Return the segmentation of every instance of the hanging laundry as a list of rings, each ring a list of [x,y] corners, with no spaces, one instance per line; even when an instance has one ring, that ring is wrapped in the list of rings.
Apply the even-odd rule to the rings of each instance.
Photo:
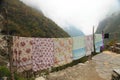
[[[32,55],[33,52],[32,51],[33,39],[31,38],[20,37],[14,36],[13,39],[13,65],[16,66],[17,66],[17,71],[20,72],[26,71],[32,69],[32,57],[31,59]]]
[[[95,34],[95,46],[96,52],[100,52],[101,45],[102,47],[103,45],[102,34]]]
[[[82,35],[81,37],[73,37],[73,60],[76,60],[82,58],[84,56],[85,56],[86,51],[85,48],[85,39]]]
[[[56,67],[64,65],[69,63],[72,62],[72,38],[53,38],[54,42],[54,47],[55,59],[55,63],[54,67]]]
[[[54,53],[53,46],[53,42],[52,38],[34,38],[33,44],[34,42],[33,49],[33,53],[32,57],[33,69],[32,67],[33,71],[37,71],[49,68],[52,66],[53,66],[54,62]]]
[[[13,51],[17,53],[17,63],[18,61],[17,66],[18,70],[16,71],[20,72],[30,70],[32,67],[31,57],[32,53],[32,38],[19,37],[19,43],[15,44],[19,46],[18,47],[16,50]]]
[[[101,41],[102,41],[102,34],[95,34],[95,43]]]
[[[93,51],[93,36],[91,35],[87,36],[85,38],[85,44],[86,52],[86,56],[92,55],[91,54]]]

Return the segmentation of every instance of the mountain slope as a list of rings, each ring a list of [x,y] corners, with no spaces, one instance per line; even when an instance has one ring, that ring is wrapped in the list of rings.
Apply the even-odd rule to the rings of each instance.
[[[111,16],[106,18],[102,21],[100,22],[98,27],[96,33],[102,33],[103,30],[105,34],[106,33],[109,33],[110,35],[109,34],[109,39],[105,39],[104,41],[106,45],[107,44],[112,43],[118,41],[116,42],[120,42],[120,12],[118,12],[111,15]]]
[[[11,35],[25,36],[40,37],[69,37],[69,35],[61,28],[57,25],[51,20],[45,17],[42,12],[40,12],[32,8],[27,6],[18,0],[1,0],[0,3],[1,3],[0,8],[0,13],[2,13],[2,8],[5,7],[7,9],[8,13],[8,27]],[[6,33],[6,30],[4,26],[3,29],[2,33],[6,34],[4,33]]]
[[[120,32],[120,12],[118,12],[111,15],[111,16],[105,19],[99,23],[96,33],[101,33],[102,31],[102,30],[106,33],[113,33]]]

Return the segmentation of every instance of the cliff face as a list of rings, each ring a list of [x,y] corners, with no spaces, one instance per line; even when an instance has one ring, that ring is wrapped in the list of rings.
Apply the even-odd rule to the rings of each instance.
[[[109,39],[105,39],[105,43],[107,43],[111,42],[112,43],[118,41],[116,42],[120,42],[120,12],[118,12],[111,15],[111,16],[106,18],[102,21],[100,22],[98,27],[96,33],[102,33],[103,30],[104,32],[105,33],[109,33],[110,34]]]
[[[106,18],[102,21],[100,22],[98,27],[96,33],[101,33],[102,31],[102,30],[107,33],[113,33],[120,32],[120,12],[118,12],[111,15],[111,16]]]
[[[69,35],[61,28],[55,23],[51,20],[44,16],[44,14],[42,12],[38,11],[37,10],[27,6],[23,3],[18,0],[0,0],[0,12],[2,15],[3,11],[3,7],[7,9],[8,13],[7,15],[8,17],[8,28],[10,32],[11,35],[26,36],[41,37],[56,37],[54,38],[59,37],[69,37]],[[6,29],[4,26],[2,29],[2,33],[6,34]],[[4,14],[3,15],[4,17]]]

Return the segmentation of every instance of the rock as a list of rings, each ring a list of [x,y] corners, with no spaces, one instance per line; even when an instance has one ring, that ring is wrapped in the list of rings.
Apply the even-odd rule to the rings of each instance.
[[[34,80],[45,80],[45,78],[41,77],[39,77]]]

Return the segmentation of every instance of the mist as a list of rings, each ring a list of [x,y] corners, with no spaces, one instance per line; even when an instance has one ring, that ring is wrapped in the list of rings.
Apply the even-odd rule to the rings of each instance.
[[[58,25],[62,28],[68,27],[69,29],[69,24],[73,25],[77,28],[81,30],[83,33],[87,35],[92,34],[92,29],[94,25],[95,29],[96,29],[100,21],[104,19],[105,17],[109,16],[113,13],[119,11],[120,5],[120,1],[118,0],[19,0],[21,1],[29,6],[36,8],[38,10],[42,11],[44,15],[52,20]]]

